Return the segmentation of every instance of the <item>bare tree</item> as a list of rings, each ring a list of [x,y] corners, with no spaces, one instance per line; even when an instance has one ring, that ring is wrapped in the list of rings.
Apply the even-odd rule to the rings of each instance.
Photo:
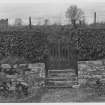
[[[84,12],[79,8],[75,5],[73,5],[69,7],[66,12],[66,16],[69,20],[73,26],[76,26],[76,23],[81,20],[82,20],[83,16],[84,16]]]
[[[44,20],[44,25],[48,25],[49,24],[49,20],[47,19]]]
[[[21,18],[16,18],[15,21],[15,26],[22,26],[22,22],[23,23]]]

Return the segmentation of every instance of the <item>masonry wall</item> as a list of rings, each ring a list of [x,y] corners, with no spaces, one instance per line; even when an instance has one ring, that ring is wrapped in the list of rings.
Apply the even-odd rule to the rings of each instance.
[[[78,80],[80,84],[85,86],[88,85],[92,86],[92,85],[96,84],[96,80],[99,79],[100,79],[100,80],[105,82],[105,60],[98,60],[94,61],[82,61],[78,62]]]

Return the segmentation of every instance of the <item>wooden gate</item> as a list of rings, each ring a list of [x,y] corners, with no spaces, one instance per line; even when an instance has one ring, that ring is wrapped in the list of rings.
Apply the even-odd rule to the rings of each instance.
[[[60,46],[56,44],[52,44],[49,49],[50,54],[49,55],[49,59],[48,63],[49,67],[47,74],[47,76],[46,79],[47,77],[46,84],[47,82],[47,87],[72,87],[77,81],[78,70],[77,63],[77,57],[76,50],[69,45],[70,44],[63,44],[65,43],[61,44]]]

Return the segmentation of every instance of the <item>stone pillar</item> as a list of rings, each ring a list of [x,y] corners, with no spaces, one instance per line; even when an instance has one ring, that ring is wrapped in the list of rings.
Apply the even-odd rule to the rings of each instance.
[[[29,29],[33,28],[32,27],[31,21],[31,17],[29,17]]]
[[[96,24],[96,12],[94,12],[94,24]]]

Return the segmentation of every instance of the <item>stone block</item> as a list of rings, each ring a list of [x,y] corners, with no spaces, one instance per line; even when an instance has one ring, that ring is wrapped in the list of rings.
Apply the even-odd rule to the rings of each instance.
[[[32,64],[28,64],[28,68],[33,69],[37,67],[45,68],[45,64],[43,63],[36,63]]]
[[[87,79],[80,79],[78,80],[79,84],[84,85],[87,83]]]
[[[7,68],[11,68],[11,65],[7,64],[1,64],[1,67],[5,69]]]
[[[88,61],[88,64],[90,64],[98,66],[102,66],[103,65],[103,61],[101,60],[97,60],[95,61]]]

